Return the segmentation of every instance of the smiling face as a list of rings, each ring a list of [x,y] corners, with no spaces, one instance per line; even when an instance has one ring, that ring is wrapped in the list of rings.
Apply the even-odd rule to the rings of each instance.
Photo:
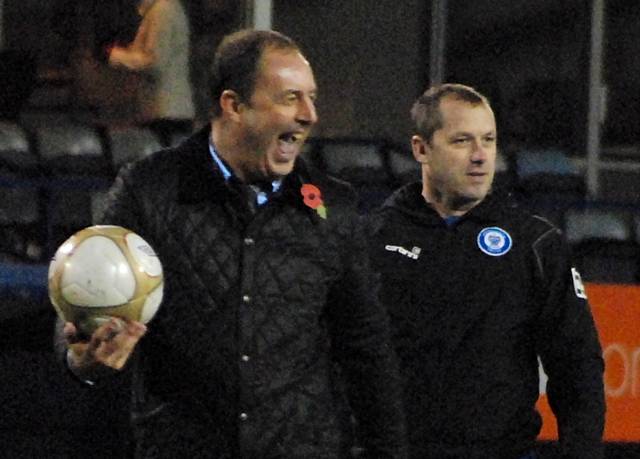
[[[249,100],[238,104],[236,120],[236,138],[238,142],[235,157],[229,160],[239,177],[248,182],[259,180],[271,180],[283,177],[291,172],[303,144],[317,120],[315,105],[316,85],[310,65],[297,50],[266,48],[260,60],[253,92]]]
[[[497,143],[496,125],[493,111],[484,103],[470,103],[450,96],[441,99],[439,107],[443,122],[442,127],[435,131],[431,139],[427,140],[417,135],[411,139],[415,158],[422,163],[423,173],[423,195],[442,216],[461,215],[482,201],[490,190],[494,175]]]

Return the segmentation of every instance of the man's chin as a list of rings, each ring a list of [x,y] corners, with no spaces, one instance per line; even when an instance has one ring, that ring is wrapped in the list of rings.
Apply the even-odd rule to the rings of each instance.
[[[452,199],[449,205],[452,209],[457,210],[469,210],[479,204],[486,197],[486,193],[468,193],[470,194],[459,195]]]
[[[469,188],[465,194],[460,197],[469,201],[475,201],[479,202],[483,200],[487,195],[490,189],[490,187],[486,185],[481,185],[483,186],[474,187],[470,189]]]
[[[269,164],[268,171],[268,175],[274,180],[285,177],[287,175],[292,172],[294,167],[295,161],[290,162],[274,163]]]

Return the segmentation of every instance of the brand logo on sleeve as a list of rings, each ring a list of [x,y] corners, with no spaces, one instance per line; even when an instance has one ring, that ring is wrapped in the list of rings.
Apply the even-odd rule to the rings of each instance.
[[[587,299],[586,290],[582,281],[581,276],[576,268],[572,267],[571,270],[573,282],[574,289],[575,293],[578,298]]]
[[[390,245],[385,245],[385,250],[392,252],[396,252],[409,258],[416,260],[418,259],[421,252],[421,248],[414,246],[410,251],[400,246]]]
[[[501,256],[507,253],[511,249],[512,243],[512,238],[506,231],[498,227],[489,227],[481,230],[477,238],[477,244],[481,251],[490,256]]]

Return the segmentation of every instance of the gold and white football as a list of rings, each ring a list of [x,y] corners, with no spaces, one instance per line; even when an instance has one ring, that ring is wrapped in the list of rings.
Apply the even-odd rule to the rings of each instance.
[[[74,234],[59,247],[49,265],[48,278],[49,297],[58,315],[62,320],[74,323],[82,333],[89,334],[112,317],[117,317],[147,323],[154,317],[160,305],[163,295],[163,269],[160,261],[150,244],[137,234],[123,227],[104,225],[98,225],[86,228]]]

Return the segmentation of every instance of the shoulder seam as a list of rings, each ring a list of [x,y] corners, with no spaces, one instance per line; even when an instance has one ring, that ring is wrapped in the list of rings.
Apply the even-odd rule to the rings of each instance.
[[[538,237],[531,245],[541,277],[544,279],[546,276],[543,265],[542,260],[537,248],[538,244],[549,235],[554,232],[560,231],[554,226],[553,226]],[[547,220],[541,217],[537,217],[546,222],[549,223]]]

